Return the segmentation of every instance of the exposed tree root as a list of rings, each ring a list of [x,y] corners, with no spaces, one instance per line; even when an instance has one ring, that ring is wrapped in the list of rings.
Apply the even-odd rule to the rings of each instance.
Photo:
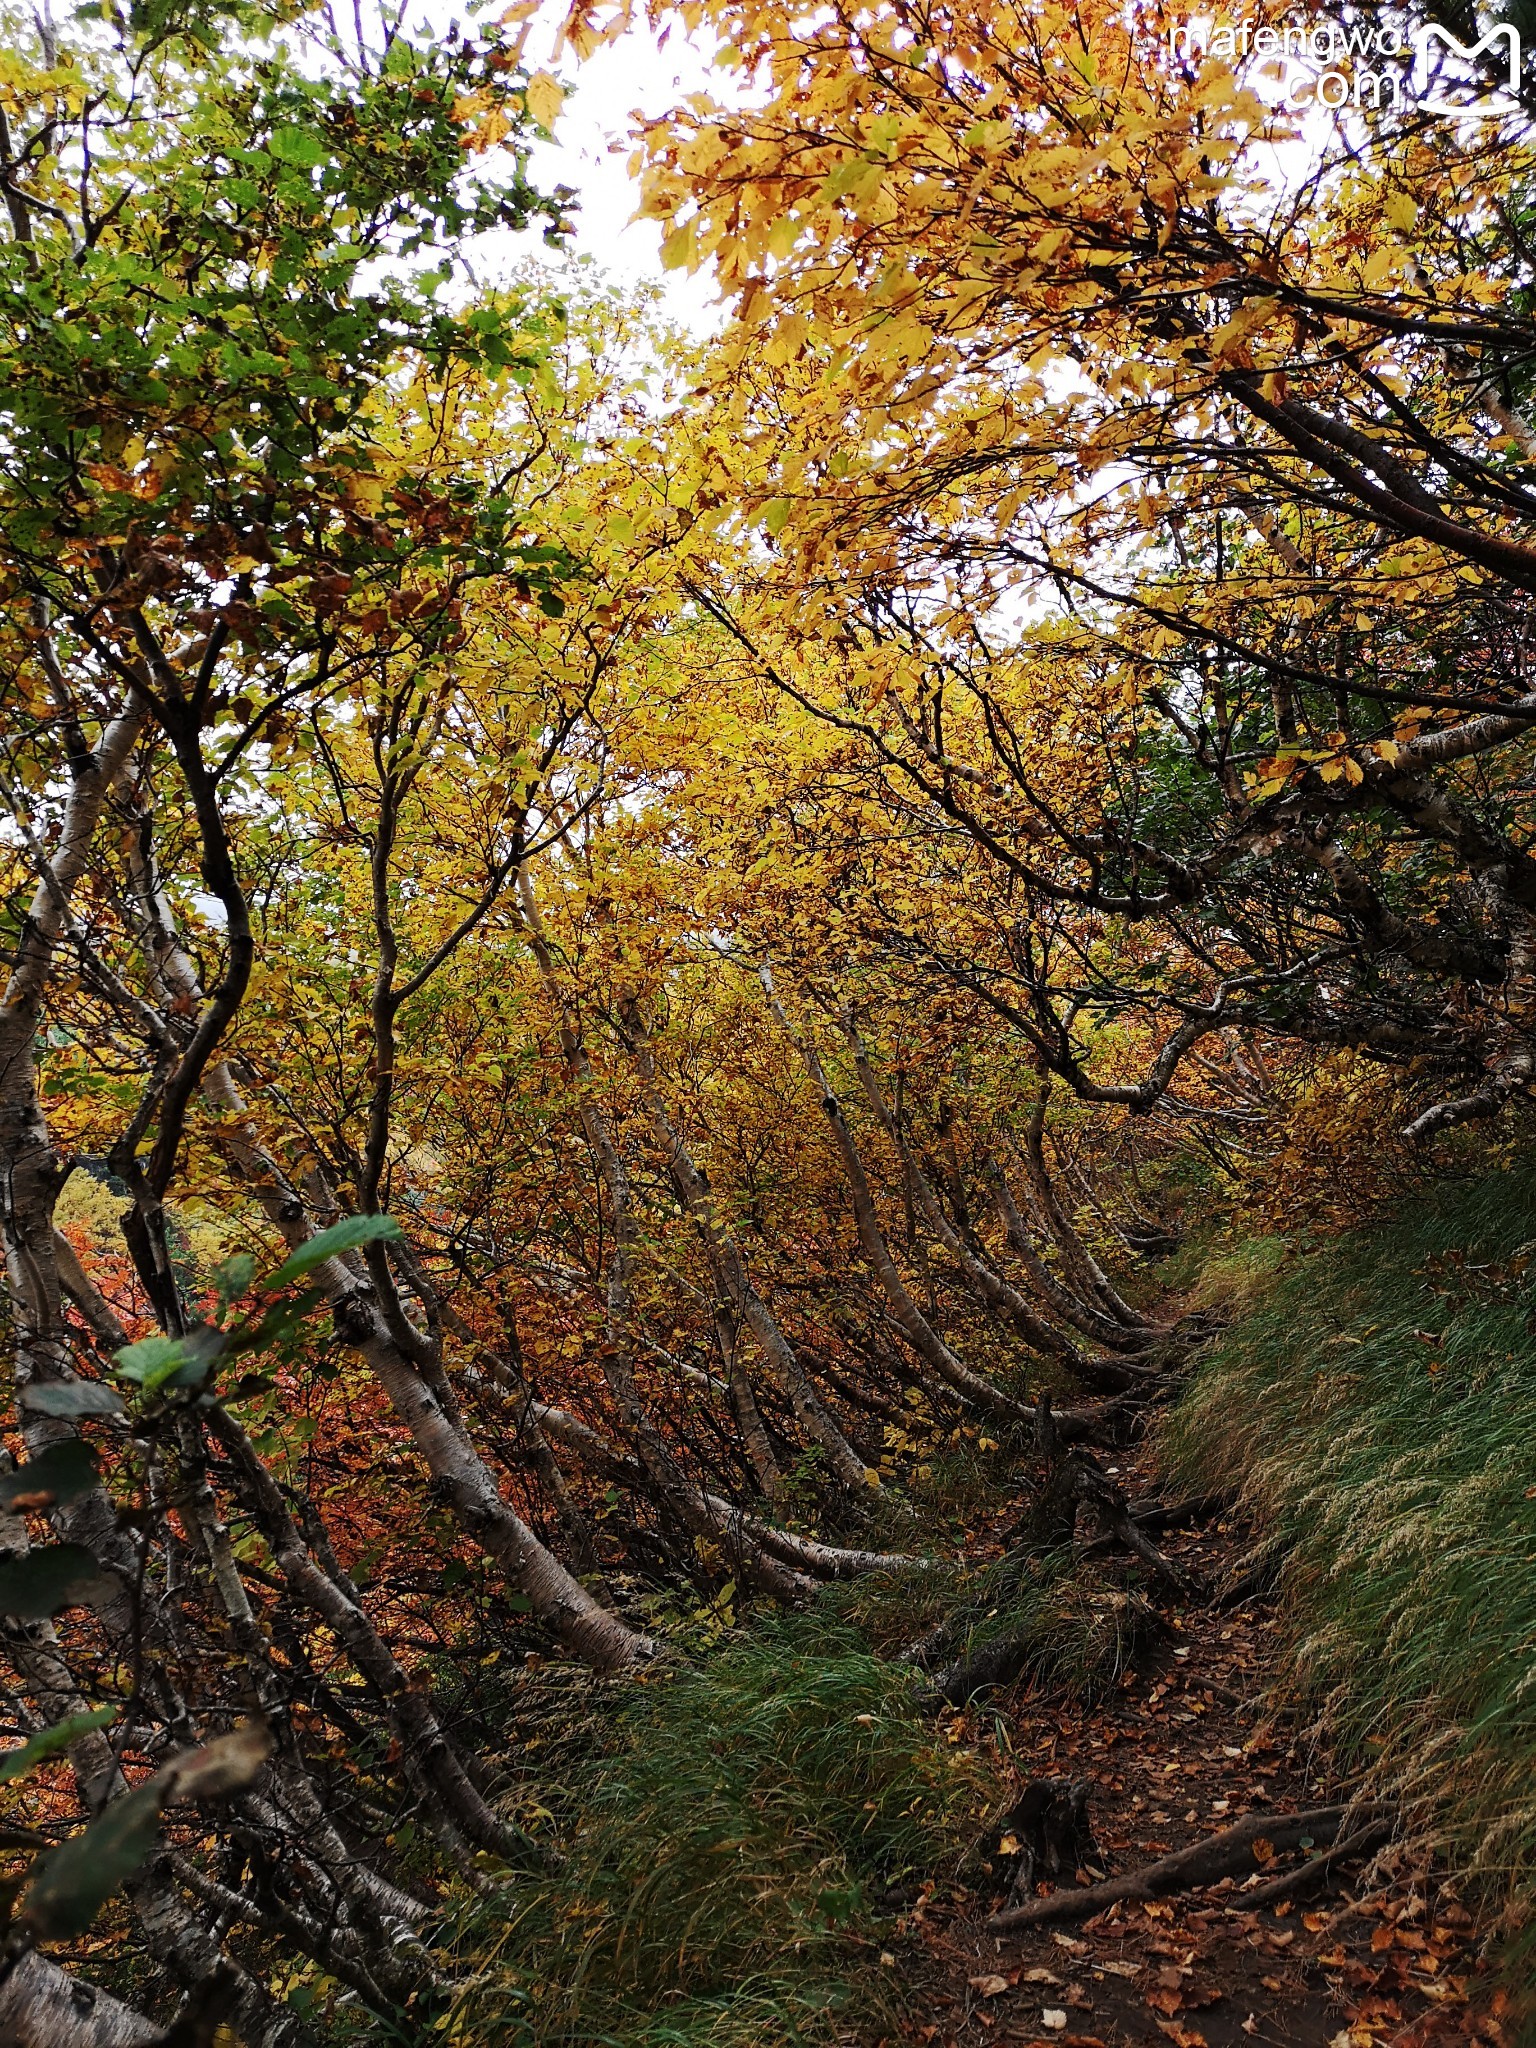
[[[1204,1886],[1263,1867],[1256,1849],[1261,1842],[1276,1852],[1310,1843],[1332,1843],[1346,1820],[1364,1825],[1389,1818],[1390,1808],[1335,1805],[1292,1814],[1253,1814],[1218,1833],[1135,1871],[1083,1888],[1059,1891],[994,1914],[986,1924],[991,1933],[1053,1921],[1083,1921],[1119,1901],[1152,1899]]]
[[[1243,1894],[1244,1909],[1267,1907],[1286,1899],[1305,1895],[1321,1885],[1335,1869],[1354,1858],[1367,1854],[1382,1846],[1390,1839],[1396,1824],[1395,1811],[1386,1808],[1376,1817],[1336,1842],[1332,1848],[1254,1890]]]

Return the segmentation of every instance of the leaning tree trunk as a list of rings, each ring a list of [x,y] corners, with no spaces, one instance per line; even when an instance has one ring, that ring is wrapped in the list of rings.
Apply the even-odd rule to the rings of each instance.
[[[658,1091],[648,1037],[637,1012],[632,1008],[626,1020],[651,1117],[667,1156],[668,1166],[682,1201],[700,1233],[713,1266],[718,1267],[737,1312],[750,1329],[807,1438],[824,1449],[836,1477],[846,1487],[868,1486],[875,1478],[817,1394],[766,1301],[752,1281],[747,1264],[733,1235],[719,1220],[706,1174],[699,1168],[667,1114]]]
[[[333,1257],[311,1276],[330,1304],[335,1330],[362,1356],[405,1426],[461,1526],[501,1569],[511,1586],[574,1655],[601,1673],[623,1672],[650,1657],[652,1645],[581,1585],[503,1498],[499,1486],[423,1358],[411,1356],[369,1277]],[[272,1155],[255,1126],[229,1063],[218,1059],[202,1073],[202,1093],[218,1114],[214,1136],[292,1252],[317,1234],[310,1205]],[[195,1006],[201,995],[196,969],[177,938],[169,904],[160,889],[142,835],[136,841],[130,879],[157,987],[168,997]]]
[[[8,2048],[154,2048],[165,2039],[161,2029],[143,2015],[106,1992],[65,1971],[35,1951],[24,1950],[0,1968],[0,2041]]]
[[[945,1213],[889,1109],[852,1020],[845,1020],[844,1029],[870,1109],[902,1160],[923,1218],[956,1260],[984,1303],[1006,1318],[1018,1335],[1036,1352],[1053,1359],[1087,1386],[1122,1390],[1142,1376],[1136,1369],[1111,1360],[1086,1358],[1066,1338],[1038,1316],[1028,1302],[970,1246]]]
[[[1013,1422],[1029,1422],[1032,1412],[965,1365],[934,1330],[913,1299],[889,1251],[860,1152],[809,1035],[793,1028],[775,992],[766,965],[759,974],[774,1016],[797,1049],[815,1090],[848,1176],[859,1237],[895,1319],[924,1361],[953,1389],[978,1408]]]

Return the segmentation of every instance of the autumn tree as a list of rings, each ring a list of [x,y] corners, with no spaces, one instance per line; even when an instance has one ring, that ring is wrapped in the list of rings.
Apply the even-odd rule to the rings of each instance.
[[[792,27],[773,9],[727,6],[687,12],[721,36],[746,87],[740,105],[683,109],[647,131],[647,209],[670,222],[668,261],[715,267],[738,315],[711,379],[716,405],[762,461],[748,473],[759,520],[803,594],[798,617],[851,658],[812,700],[983,851],[1036,937],[1017,960],[1016,1026],[1043,1065],[1091,1099],[1086,1020],[1156,1012],[1161,1037],[1143,1072],[1106,1095],[1145,1109],[1214,1035],[1255,1025],[1413,1071],[1416,1136],[1496,1113],[1531,1082],[1526,761],[1531,702],[1518,622],[1531,580],[1526,212],[1531,150],[1523,111],[1464,125],[1415,108],[1352,112],[1288,145],[1304,172],[1279,181],[1263,152],[1294,129],[1258,70],[1178,42],[1163,11],[876,8]],[[1104,764],[1086,804],[1074,789],[1079,744]],[[1103,918],[1112,941],[1089,958],[1071,935]],[[1173,985],[1152,966],[1172,933],[1184,964]],[[578,12],[578,47],[602,25]]]

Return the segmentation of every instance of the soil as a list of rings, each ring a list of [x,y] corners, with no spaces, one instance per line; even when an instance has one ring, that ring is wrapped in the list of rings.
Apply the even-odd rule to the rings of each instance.
[[[1005,1900],[1006,1866],[992,1865],[969,1892],[934,1887],[906,1915],[887,1961],[914,1985],[917,2010],[901,2039],[948,2048],[1027,2042],[1077,2048],[1425,2048],[1448,2042],[1512,2043],[1508,2001],[1454,1880],[1402,1842],[1340,1866],[1297,1898],[1255,1910],[1244,1897],[1300,1862],[1259,1839],[1248,1875],[1158,1902],[1115,1904],[1094,1920],[991,1934],[983,1923]],[[946,1717],[951,1738],[976,1743],[998,1758],[1000,1811],[1035,1777],[1087,1778],[1093,1827],[1108,1875],[1136,1869],[1253,1814],[1283,1814],[1348,1799],[1356,1787],[1341,1780],[1317,1734],[1284,1713],[1283,1624],[1266,1599],[1172,1609],[1144,1575],[1132,1580],[1159,1603],[1169,1626],[1157,1649],[1098,1705],[1071,1708],[1021,1688]],[[1252,1538],[1233,1520],[1212,1518],[1202,1527],[1156,1539],[1172,1558],[1218,1588],[1239,1581]],[[1134,1467],[1122,1480],[1133,1499],[1146,1494]]]

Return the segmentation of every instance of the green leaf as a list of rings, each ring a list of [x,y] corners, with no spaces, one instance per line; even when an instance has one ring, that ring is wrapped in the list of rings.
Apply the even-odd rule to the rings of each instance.
[[[290,1256],[265,1282],[268,1289],[288,1285],[313,1271],[332,1257],[374,1241],[398,1239],[402,1233],[393,1218],[380,1215],[347,1217],[311,1239]]]
[[[58,1417],[76,1417],[84,1415],[105,1415],[120,1416],[127,1413],[122,1399],[113,1389],[96,1382],[80,1381],[32,1383],[18,1391],[18,1404],[35,1414]]]
[[[0,1757],[0,1784],[9,1783],[27,1774],[38,1765],[62,1753],[82,1735],[109,1725],[116,1718],[117,1708],[107,1705],[90,1711],[70,1716],[30,1737],[24,1744]]]
[[[48,1446],[37,1458],[0,1477],[0,1508],[15,1513],[18,1502],[41,1496],[34,1504],[45,1505],[68,1501],[87,1491],[96,1483],[97,1473],[96,1461],[89,1447],[76,1438]]]
[[[181,1342],[158,1334],[125,1347],[115,1354],[115,1368],[126,1378],[141,1383],[166,1364],[180,1365],[183,1356]]]
[[[78,1544],[37,1546],[26,1555],[0,1564],[0,1612],[25,1620],[45,1620],[66,1608],[90,1604],[113,1584],[105,1577],[91,1553]]]
[[[251,1253],[238,1253],[223,1262],[215,1271],[214,1280],[222,1309],[227,1310],[230,1304],[244,1295],[251,1285],[256,1273],[256,1260]]]
[[[310,168],[324,160],[327,154],[324,144],[311,130],[297,126],[285,126],[274,130],[267,144],[270,154],[281,162],[301,168]]]
[[[161,1790],[153,1779],[117,1799],[83,1831],[36,1859],[22,1914],[37,1940],[73,1939],[84,1933],[108,1898],[136,1871],[158,1843]]]
[[[115,1354],[115,1369],[128,1379],[135,1381],[146,1395],[152,1395],[166,1385],[190,1386],[201,1384],[214,1360],[228,1347],[227,1334],[212,1326],[204,1326],[179,1339],[157,1336],[129,1345]]]

